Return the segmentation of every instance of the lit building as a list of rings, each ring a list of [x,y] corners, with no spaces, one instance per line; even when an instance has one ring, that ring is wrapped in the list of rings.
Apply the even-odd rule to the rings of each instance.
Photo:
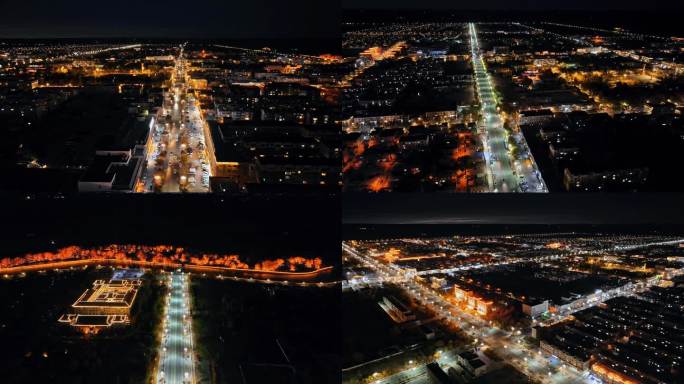
[[[488,365],[478,353],[471,351],[465,351],[455,355],[455,359],[459,366],[460,366],[467,372],[470,377],[477,377],[482,375],[488,371]]]
[[[130,323],[129,315],[142,281],[130,279],[116,280],[112,279],[107,282],[103,280],[96,280],[91,288],[87,289],[72,305],[72,313],[62,315],[58,321],[72,326],[82,328],[84,332],[97,332],[98,328],[108,327],[118,324],[126,324]]]
[[[608,366],[604,364],[600,363],[596,363],[592,365],[592,372],[606,383],[609,384],[639,384],[639,381],[628,376],[622,373],[612,369]]]
[[[541,109],[537,110],[528,110],[520,112],[520,125],[537,125],[542,124],[551,120],[554,116],[553,112],[549,109]]]
[[[462,288],[455,284],[454,289],[454,296],[457,302],[463,306],[468,309],[476,312],[482,316],[486,316],[490,313],[493,303],[492,301],[485,299],[479,296],[473,292]]]
[[[526,314],[532,318],[535,318],[545,313],[549,310],[549,304],[548,300],[544,300],[536,303],[526,302],[522,302],[522,311]]]
[[[608,170],[600,172],[588,172],[574,171],[569,168],[565,168],[563,174],[563,185],[567,191],[598,191],[632,189],[636,189],[642,186],[647,182],[649,171],[645,166],[641,168],[632,168],[626,169]]]
[[[540,340],[540,348],[543,354],[549,356],[553,356],[581,371],[583,371],[589,368],[591,360],[591,354],[581,348],[567,342],[563,338],[562,341],[558,340],[554,342],[550,342],[546,340]]]

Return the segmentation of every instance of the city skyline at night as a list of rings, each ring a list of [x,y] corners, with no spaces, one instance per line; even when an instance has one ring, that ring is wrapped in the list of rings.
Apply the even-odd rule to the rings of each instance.
[[[0,383],[149,384],[671,384],[684,383],[684,147],[684,3],[667,0],[483,0],[475,2],[435,0],[231,1],[208,0],[92,1],[0,1],[0,256]]]

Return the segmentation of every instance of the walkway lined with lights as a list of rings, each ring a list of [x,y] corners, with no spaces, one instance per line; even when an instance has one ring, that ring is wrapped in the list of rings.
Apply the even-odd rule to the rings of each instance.
[[[194,359],[192,324],[190,309],[190,296],[188,288],[188,277],[183,273],[173,272],[168,279],[170,289],[166,302],[166,308],[163,319],[162,340],[160,347],[160,360],[156,382],[160,384],[192,384],[196,382]]]

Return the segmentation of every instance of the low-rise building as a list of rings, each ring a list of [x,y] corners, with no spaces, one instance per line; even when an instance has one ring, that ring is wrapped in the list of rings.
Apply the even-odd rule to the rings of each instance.
[[[104,328],[119,324],[130,324],[130,312],[143,280],[126,278],[119,280],[112,279],[108,281],[96,280],[91,288],[87,289],[71,306],[71,312],[60,317],[59,322],[80,328],[86,333],[97,332],[100,328]]]
[[[526,314],[532,318],[535,318],[549,311],[549,304],[548,300],[544,300],[540,302],[522,302],[522,311]]]
[[[553,112],[549,109],[541,109],[537,110],[528,110],[520,112],[520,118],[519,125],[537,125],[542,124],[551,120],[554,116]]]
[[[81,192],[110,192],[114,191],[129,192],[134,190],[135,184],[142,172],[144,160],[142,156],[134,156],[131,150],[113,151],[97,151],[94,160],[88,169],[82,176],[78,182],[78,190]]]
[[[467,351],[456,355],[455,359],[460,366],[463,367],[466,372],[473,377],[477,377],[487,372],[488,368],[487,364],[482,360],[478,354],[472,351]]]
[[[386,296],[377,304],[397,323],[403,323],[414,320],[416,319],[416,315],[403,303],[399,300],[393,296],[387,297]]]

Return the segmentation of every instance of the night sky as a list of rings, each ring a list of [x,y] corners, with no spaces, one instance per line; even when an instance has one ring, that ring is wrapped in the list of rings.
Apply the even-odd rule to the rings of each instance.
[[[411,8],[416,9],[451,9],[474,10],[558,10],[562,9],[567,10],[609,10],[613,9],[620,10],[633,10],[650,9],[654,10],[667,9],[684,9],[684,2],[676,0],[651,0],[647,1],[641,0],[480,0],[474,1],[452,0],[342,0],[343,8],[352,8],[371,9],[375,8],[384,9]]]
[[[242,1],[220,0],[139,0],[89,1],[79,0],[0,0],[0,38],[121,37],[159,37],[180,38],[207,37],[236,39],[249,38],[253,39],[272,38],[305,38],[316,39],[339,38],[340,1],[282,0],[252,0]]]
[[[0,38],[79,37],[120,37],[221,38],[236,39],[305,38],[322,39],[339,37],[340,5],[345,8],[374,8],[387,9],[406,8],[479,10],[522,10],[585,9],[604,10],[608,9],[641,10],[684,9],[684,2],[672,0],[574,0],[570,1],[550,0],[481,0],[477,1],[447,0],[280,0],[253,0],[241,1],[219,0],[118,0],[106,2],[78,0],[0,0]]]
[[[671,193],[654,194],[646,193],[616,194],[571,193],[530,194],[489,194],[485,193],[461,194],[451,194],[425,193],[407,194],[394,192],[379,194],[357,193],[346,193],[343,197],[343,224],[655,224],[684,224],[684,208],[681,203],[681,194]]]

